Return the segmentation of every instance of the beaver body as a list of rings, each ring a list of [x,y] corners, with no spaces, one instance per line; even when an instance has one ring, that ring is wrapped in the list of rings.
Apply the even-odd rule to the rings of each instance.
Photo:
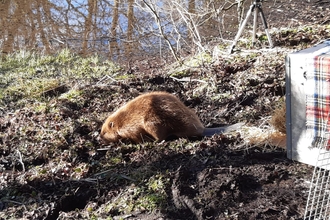
[[[164,140],[170,136],[182,137],[203,136],[210,136],[217,133],[222,133],[228,131],[235,130],[241,125],[237,124],[225,127],[213,128],[205,128],[194,111],[193,111],[186,106],[175,96],[166,92],[150,92],[139,96],[130,101],[125,105],[121,107],[106,119],[101,130],[100,137],[106,142],[116,142],[120,140],[129,140],[138,143],[154,140],[159,141]]]

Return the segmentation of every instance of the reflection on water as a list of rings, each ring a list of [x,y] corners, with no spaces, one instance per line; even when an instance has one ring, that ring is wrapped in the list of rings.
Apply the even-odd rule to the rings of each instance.
[[[70,48],[75,51],[82,54],[96,53],[103,54],[110,58],[129,57],[134,54],[139,56],[144,52],[161,54],[171,45],[175,51],[199,49],[201,43],[214,37],[222,37],[225,32],[224,27],[237,26],[237,4],[229,12],[220,10],[231,5],[236,0],[218,1],[206,0],[202,1],[188,0],[157,1],[147,0],[56,0],[1,0],[0,5],[0,49],[4,54],[23,49],[36,50],[46,53],[53,53],[63,48]],[[248,0],[245,4],[249,6]]]

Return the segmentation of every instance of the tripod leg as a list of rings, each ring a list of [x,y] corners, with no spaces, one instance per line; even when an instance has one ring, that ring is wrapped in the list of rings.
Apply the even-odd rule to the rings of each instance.
[[[268,30],[268,26],[263,12],[261,7],[259,6],[258,8],[259,10],[263,25],[265,30],[266,36],[267,36],[270,48],[274,47],[273,46],[272,40]]]
[[[237,42],[241,35],[245,26],[246,26],[246,24],[251,14],[255,7],[255,5],[251,5],[250,8],[247,13],[246,17],[242,23],[239,29],[239,30],[236,35],[233,43],[229,50],[230,55],[232,53],[235,46],[236,46]]]
[[[257,27],[258,15],[258,7],[254,10],[254,14],[253,29],[252,44],[254,46],[256,42],[256,31]]]

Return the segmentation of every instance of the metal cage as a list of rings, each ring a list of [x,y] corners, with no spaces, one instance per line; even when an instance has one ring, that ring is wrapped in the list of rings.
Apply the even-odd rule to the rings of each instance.
[[[330,158],[329,143],[330,137],[329,130],[329,126],[326,130],[322,132],[322,137],[316,142],[314,147],[318,148],[319,150],[318,156],[316,162],[310,186],[304,217],[305,220],[326,220],[330,219]]]

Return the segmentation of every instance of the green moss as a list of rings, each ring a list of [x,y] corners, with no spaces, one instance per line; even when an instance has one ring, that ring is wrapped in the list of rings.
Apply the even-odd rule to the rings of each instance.
[[[114,157],[110,158],[110,163],[114,164],[115,165],[119,164],[120,162],[121,164],[122,159],[119,157]]]
[[[83,91],[82,90],[72,89],[67,92],[60,95],[59,98],[60,100],[64,100],[75,101],[80,98],[83,93]]]
[[[157,192],[161,194],[165,194],[165,188],[168,183],[168,179],[167,181],[162,175],[154,175],[156,176],[152,176],[147,183],[148,189],[153,192]]]
[[[136,208],[144,210],[147,210],[152,211],[156,209],[161,203],[165,202],[165,199],[163,195],[152,193],[154,194],[151,194],[145,195],[139,198],[138,199],[135,204]]]
[[[140,180],[129,186],[122,191],[122,196],[118,197],[106,205],[105,209],[108,213],[112,210],[116,210],[122,214],[127,214],[136,211],[141,211],[152,212],[160,208],[165,206],[167,197],[166,190],[170,184],[169,178],[168,178],[162,174],[156,173],[150,173],[149,172],[150,176]]]
[[[258,39],[260,42],[268,42],[268,38],[266,34],[263,34],[259,36]]]

